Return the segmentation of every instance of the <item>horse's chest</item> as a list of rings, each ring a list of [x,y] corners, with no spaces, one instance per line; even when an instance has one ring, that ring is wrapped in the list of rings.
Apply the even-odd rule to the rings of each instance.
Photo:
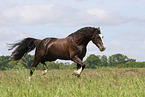
[[[84,46],[78,46],[78,48],[80,52],[80,53],[78,54],[83,55],[86,53],[86,47]]]

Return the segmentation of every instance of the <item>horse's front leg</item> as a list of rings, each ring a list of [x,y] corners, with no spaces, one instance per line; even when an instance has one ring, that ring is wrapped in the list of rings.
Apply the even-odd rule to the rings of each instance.
[[[77,64],[81,66],[78,66],[81,68],[76,68],[79,70],[76,71],[75,69],[74,74],[77,75],[79,78],[80,76],[80,75],[84,69],[85,67],[85,65],[78,56],[75,56],[73,59],[73,61],[77,63]]]

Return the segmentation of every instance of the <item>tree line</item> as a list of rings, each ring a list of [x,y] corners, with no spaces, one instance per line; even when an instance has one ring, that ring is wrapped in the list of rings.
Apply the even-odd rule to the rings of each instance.
[[[112,55],[107,58],[107,56],[105,55],[102,56],[98,55],[92,54],[87,57],[87,59],[83,62],[86,64],[86,68],[90,68],[93,69],[101,67],[121,67],[119,68],[125,67],[123,68],[133,67],[144,68],[145,66],[145,62],[136,62],[136,59],[129,58],[125,55],[121,54],[116,54]],[[12,56],[0,56],[0,70],[4,70],[12,68],[16,69],[19,68],[25,68],[29,69],[31,66],[33,62],[34,56],[29,54],[25,55],[21,60],[17,61],[12,61]],[[69,64],[71,63],[68,62],[62,63],[64,62],[46,62],[46,64],[49,70],[50,69],[76,69],[76,63]],[[41,70],[43,69],[43,65],[41,64],[39,64],[37,68],[37,69]]]

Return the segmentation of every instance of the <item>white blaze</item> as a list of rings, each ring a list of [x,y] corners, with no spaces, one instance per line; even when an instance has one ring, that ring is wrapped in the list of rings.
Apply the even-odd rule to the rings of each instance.
[[[100,37],[103,44],[104,49],[105,48],[104,41],[103,43],[103,38],[102,34],[99,34]]]

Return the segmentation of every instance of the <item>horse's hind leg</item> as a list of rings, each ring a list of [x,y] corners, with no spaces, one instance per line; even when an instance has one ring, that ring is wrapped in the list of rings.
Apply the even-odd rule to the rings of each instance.
[[[47,73],[48,69],[48,68],[45,62],[40,62],[43,64],[43,68],[42,75],[45,75]]]
[[[41,55],[43,55],[37,51],[36,51],[33,64],[32,65],[30,69],[30,76],[32,76],[34,71],[35,71],[35,69],[39,63],[41,59]]]
[[[32,76],[34,71],[35,71],[35,69],[39,63],[39,60],[34,59],[33,65],[31,66],[30,71],[30,76]]]
[[[34,71],[35,71],[35,69],[39,63],[39,60],[35,58],[34,57],[34,61],[30,69],[30,73],[29,80],[30,82],[31,76],[32,76]]]

